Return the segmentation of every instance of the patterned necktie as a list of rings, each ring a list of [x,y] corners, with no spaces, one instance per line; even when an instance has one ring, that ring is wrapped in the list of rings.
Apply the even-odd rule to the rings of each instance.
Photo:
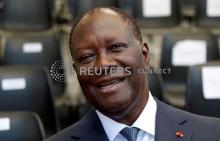
[[[132,127],[132,128],[125,127],[120,133],[122,135],[129,141],[136,141],[137,136],[139,131],[139,129],[137,128]]]

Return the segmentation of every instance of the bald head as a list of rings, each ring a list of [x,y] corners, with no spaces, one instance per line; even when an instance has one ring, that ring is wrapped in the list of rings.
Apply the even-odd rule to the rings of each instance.
[[[129,125],[135,121],[145,106],[148,98],[148,88],[146,78],[144,73],[138,73],[138,69],[144,69],[149,63],[149,52],[147,44],[141,40],[141,34],[133,18],[120,10],[115,8],[97,8],[88,12],[80,18],[76,24],[74,25],[70,35],[70,47],[73,60],[75,61],[74,66],[76,71],[77,77],[84,94],[89,102],[97,109],[109,117],[119,122]],[[93,71],[96,70],[101,74],[88,74]],[[116,69],[117,73],[111,73],[110,69]],[[129,69],[130,74],[125,73],[126,68]],[[85,74],[82,74],[82,69],[89,73]],[[107,75],[102,70],[107,69]],[[117,68],[124,68],[121,72]]]
[[[142,43],[142,37],[139,29],[136,22],[135,22],[134,18],[129,15],[123,11],[117,8],[113,8],[113,7],[111,8],[96,8],[92,10],[89,11],[83,15],[76,21],[71,30],[70,36],[69,39],[69,45],[71,52],[72,57],[74,57],[73,49],[74,43],[74,39],[76,36],[80,36],[77,33],[77,32],[79,29],[81,24],[87,24],[84,22],[88,22],[88,19],[94,18],[96,16],[101,14],[106,15],[118,16],[124,21],[125,25],[127,25],[129,26],[128,30],[131,30],[131,32],[138,42]],[[106,24],[108,24],[107,22]]]

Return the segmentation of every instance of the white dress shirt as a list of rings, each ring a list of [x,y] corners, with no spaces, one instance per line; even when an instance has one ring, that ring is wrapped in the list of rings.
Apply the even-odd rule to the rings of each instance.
[[[147,103],[144,109],[138,118],[132,125],[131,127],[136,127],[140,129],[137,136],[137,141],[155,141],[155,129],[156,113],[157,107],[156,102],[153,98],[150,92],[149,93],[149,98]],[[109,140],[110,141],[127,141],[120,133],[120,132],[123,128],[128,127],[127,125],[117,122],[106,116],[97,110],[96,111],[101,122]]]

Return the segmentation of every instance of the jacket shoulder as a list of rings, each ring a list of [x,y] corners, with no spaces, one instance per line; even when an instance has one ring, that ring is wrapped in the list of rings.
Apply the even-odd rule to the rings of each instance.
[[[71,141],[69,140],[73,141],[73,138],[72,140],[71,135],[74,131],[75,129],[76,131],[76,127],[74,123],[73,125],[72,125],[69,127],[68,127],[65,129],[46,139],[43,141]]]
[[[157,100],[158,105],[161,113],[162,112],[163,112],[163,116],[169,117],[170,120],[175,121],[181,121],[177,123],[182,124],[184,123],[180,122],[182,121],[186,122],[187,126],[193,131],[193,139],[199,140],[196,138],[202,137],[203,139],[216,140],[220,140],[220,118],[210,117],[194,114],[186,111],[175,108]],[[180,119],[182,120],[177,120]]]
[[[85,134],[86,132],[90,130],[93,125],[96,121],[96,115],[94,109],[91,109],[82,119],[72,125],[61,131],[60,131],[54,135],[43,141],[74,141],[79,139],[81,135]]]

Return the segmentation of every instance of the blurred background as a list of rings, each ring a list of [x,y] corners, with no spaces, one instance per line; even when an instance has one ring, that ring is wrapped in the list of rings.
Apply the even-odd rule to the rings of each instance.
[[[90,106],[84,97],[77,80],[75,72],[72,66],[72,59],[69,52],[68,43],[70,31],[75,20],[87,11],[96,7],[116,7],[123,10],[135,18],[140,28],[144,40],[147,42],[150,49],[150,72],[145,74],[149,77],[150,90],[152,95],[168,104],[187,111],[198,114],[220,118],[220,57],[219,53],[220,43],[220,0],[0,0],[0,97],[0,139],[7,141],[24,141],[28,140],[35,141],[39,141],[52,135],[77,121],[86,113]]]

